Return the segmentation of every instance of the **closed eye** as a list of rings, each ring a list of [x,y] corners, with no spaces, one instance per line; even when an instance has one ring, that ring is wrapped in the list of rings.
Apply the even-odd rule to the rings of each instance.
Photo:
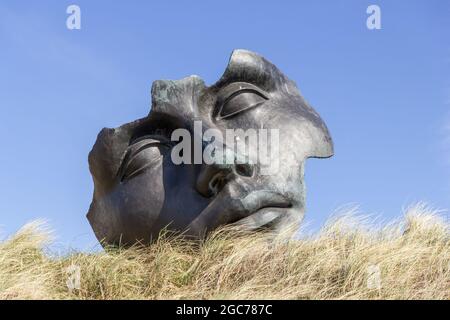
[[[218,97],[219,107],[218,118],[223,119],[228,118],[251,108],[257,107],[263,103],[268,100],[268,95],[260,89],[255,86],[248,83],[237,82],[231,84],[222,90]]]
[[[119,174],[121,182],[129,179],[139,174],[146,169],[158,162],[171,146],[167,141],[151,136],[140,138],[131,144],[128,148],[123,161]]]

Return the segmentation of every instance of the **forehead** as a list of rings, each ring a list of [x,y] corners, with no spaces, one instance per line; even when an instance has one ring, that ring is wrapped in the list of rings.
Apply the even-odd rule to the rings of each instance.
[[[223,75],[214,86],[217,87],[222,87],[233,82],[247,82],[255,85],[269,92],[276,90],[296,89],[295,83],[288,79],[283,73],[279,71],[277,67],[268,61],[263,57],[249,51],[243,50],[235,50],[231,56],[227,67]]]
[[[298,90],[294,82],[289,79],[275,66],[264,58],[257,54],[246,50],[234,50],[231,56],[226,69],[224,73],[216,83],[209,87],[206,86],[201,78],[197,76],[193,76],[178,80],[158,80],[153,82],[152,89],[152,107],[150,115],[157,114],[162,114],[171,117],[185,119],[194,119],[203,118],[211,112],[218,95],[224,90],[230,89],[234,83],[247,83],[257,87],[268,93],[277,93],[279,97],[283,97],[283,93],[291,97],[301,98]]]

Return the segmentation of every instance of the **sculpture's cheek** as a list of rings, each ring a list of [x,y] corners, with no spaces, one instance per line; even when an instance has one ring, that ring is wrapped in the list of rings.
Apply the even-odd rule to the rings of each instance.
[[[133,243],[137,240],[142,240],[146,241],[150,239],[150,231],[161,212],[164,204],[165,196],[161,163],[160,162],[149,168],[140,174],[124,182],[117,184],[113,191],[101,198],[96,200],[89,212],[88,217],[99,240],[106,238],[109,243]],[[109,232],[105,233],[108,228],[105,226],[109,226]]]
[[[114,244],[118,244],[119,242],[117,235],[120,231],[120,224],[118,219],[119,215],[115,211],[114,205],[111,205],[110,200],[108,196],[107,196],[100,199],[96,199],[91,203],[90,208],[87,214],[87,217],[98,240],[102,243]]]
[[[126,233],[124,235],[128,239],[128,235],[141,239],[130,239],[130,241],[137,240],[144,240],[149,238],[151,230],[161,213],[165,199],[165,194],[163,180],[163,172],[161,163],[157,163],[140,174],[118,186],[118,192],[115,196],[117,199],[117,207],[119,210],[121,223]]]

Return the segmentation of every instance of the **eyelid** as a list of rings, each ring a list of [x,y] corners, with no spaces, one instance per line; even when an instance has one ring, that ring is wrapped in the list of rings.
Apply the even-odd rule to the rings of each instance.
[[[268,93],[256,86],[250,83],[244,82],[233,82],[220,90],[218,96],[218,100],[219,105],[223,105],[225,103],[230,99],[236,94],[247,91],[248,92],[253,92],[260,95],[267,100],[269,99],[268,94]]]
[[[131,161],[142,151],[151,147],[158,146],[162,144],[158,141],[150,141],[142,140],[140,141],[135,143],[129,147],[126,154],[124,159],[124,163],[130,162]]]
[[[267,100],[268,100],[268,97],[263,93],[259,91],[252,88],[243,88],[239,90],[234,92],[231,94],[223,101],[222,106],[229,102],[231,99],[240,94],[248,92],[249,93],[253,93],[259,95],[263,98]]]
[[[257,106],[263,103],[264,101],[256,104],[250,105],[247,107],[227,115],[223,116],[222,112],[225,106],[234,98],[244,93],[251,93],[261,97],[265,100],[269,100],[269,96],[267,92],[252,84],[245,82],[234,82],[225,87],[219,91],[218,97],[216,103],[216,107],[213,116],[218,120],[224,119],[239,113],[246,110]]]
[[[134,158],[138,154],[142,151],[150,147],[155,146],[163,146],[170,147],[170,142],[164,137],[152,135],[148,136],[138,137],[127,149],[125,157],[123,163],[128,162]]]
[[[170,142],[169,144],[167,138],[161,136],[153,135],[148,135],[140,137],[135,140],[129,145],[127,149],[120,168],[118,172],[118,175],[121,181],[124,180],[124,174],[126,173],[128,165],[143,151],[149,148],[153,147],[157,147],[161,146],[170,147]]]

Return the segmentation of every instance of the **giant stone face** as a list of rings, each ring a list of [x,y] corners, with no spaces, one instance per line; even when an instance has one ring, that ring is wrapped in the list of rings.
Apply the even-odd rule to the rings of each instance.
[[[277,230],[287,223],[300,223],[303,217],[305,200],[304,171],[304,161],[309,157],[325,158],[333,155],[333,145],[328,130],[320,117],[301,96],[295,84],[263,57],[245,50],[234,50],[225,72],[218,82],[211,86],[206,86],[200,77],[194,76],[175,81],[164,80],[154,81],[152,88],[152,107],[148,116],[114,129],[104,128],[99,134],[89,157],[90,170],[94,181],[94,195],[87,217],[98,239],[107,244],[131,244],[137,241],[147,243],[157,238],[160,231],[166,227],[193,236],[203,236],[206,232],[225,224],[235,223],[249,229],[272,228]],[[171,155],[176,143],[170,138],[176,129],[186,129],[195,140],[195,127],[199,122],[201,132],[211,129],[219,130],[225,137],[227,129],[258,130],[262,128],[278,130],[279,136],[276,147],[268,139],[269,149],[277,149],[276,160],[280,165],[272,174],[264,173],[261,165],[256,162],[225,164],[219,162],[175,163]],[[252,141],[245,141],[247,150],[253,151],[257,148]]]

